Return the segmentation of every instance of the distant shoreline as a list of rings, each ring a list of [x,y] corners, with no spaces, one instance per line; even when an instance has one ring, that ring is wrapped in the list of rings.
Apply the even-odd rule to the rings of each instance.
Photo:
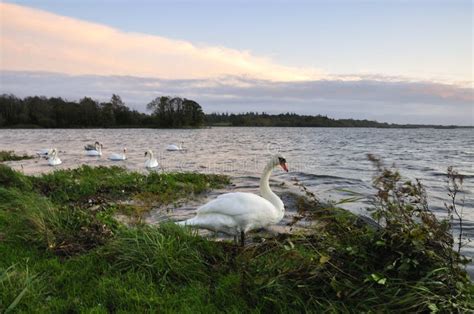
[[[316,115],[303,115],[290,112],[275,114],[271,114],[264,112],[249,112],[233,113],[223,112],[205,113],[197,102],[186,98],[163,96],[157,97],[147,105],[148,110],[153,111],[149,114],[130,109],[121,99],[120,96],[113,94],[109,102],[102,102],[86,97],[82,98],[79,102],[65,100],[61,98],[38,96],[19,98],[13,95],[3,94],[0,98],[0,128],[9,129],[37,129],[41,128],[62,129],[87,129],[104,128],[117,129],[130,128],[181,129],[219,127],[285,127],[326,128],[390,128],[411,129],[428,128],[441,129],[474,128],[474,126],[423,124],[403,124],[380,122],[374,120],[349,118],[337,119],[320,114]]]
[[[49,128],[38,126],[31,126],[33,125],[26,126],[21,125],[17,126],[0,127],[0,130],[9,130],[32,129],[30,130],[39,129],[90,129],[149,129],[172,130],[200,129],[221,128],[330,128],[334,129],[338,128],[351,129],[474,129],[474,126],[445,126],[423,125],[408,125],[386,126],[295,126],[276,126],[246,125],[208,125],[200,127],[165,128],[146,126],[125,126],[103,127],[84,127],[78,126]]]

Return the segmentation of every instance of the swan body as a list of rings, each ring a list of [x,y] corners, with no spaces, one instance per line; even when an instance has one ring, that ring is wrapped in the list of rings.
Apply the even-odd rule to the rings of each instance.
[[[286,171],[288,171],[285,159],[281,155],[276,155],[269,161],[264,170],[260,183],[260,192],[261,196],[251,193],[237,192],[223,194],[197,209],[196,216],[185,221],[178,222],[178,225],[193,226],[227,234],[237,236],[240,232],[241,238],[241,243],[243,246],[245,233],[251,230],[262,228],[279,222],[284,217],[284,205],[280,198],[270,190],[269,179],[273,168],[279,165]]]
[[[86,155],[89,156],[102,156],[102,144],[95,143],[95,149],[91,150],[86,150]]]
[[[145,167],[148,168],[154,168],[158,167],[158,162],[156,158],[154,158],[153,152],[151,150],[147,150],[149,151],[145,152],[145,156],[148,156],[148,158],[145,163]]]
[[[231,235],[236,235],[241,231],[245,233],[251,230],[262,228],[279,222],[283,217],[285,211],[276,209],[274,205],[264,198],[252,193],[236,192],[232,193],[227,193],[220,196],[199,208],[196,216],[179,224],[193,226],[218,232],[222,232]]]
[[[126,153],[127,149],[125,147],[123,150],[123,153],[121,154],[114,153],[109,156],[109,160],[115,161],[119,161],[126,160]]]
[[[175,144],[171,144],[167,146],[166,150],[169,151],[180,151],[184,150],[181,143],[179,146]]]
[[[85,150],[87,151],[92,150],[96,150],[96,146],[101,144],[97,141],[93,144],[89,144],[85,146],[84,147]]]
[[[48,156],[48,163],[50,166],[54,166],[59,165],[63,162],[61,160],[57,155],[57,150],[58,149],[54,148],[53,149],[49,151]]]

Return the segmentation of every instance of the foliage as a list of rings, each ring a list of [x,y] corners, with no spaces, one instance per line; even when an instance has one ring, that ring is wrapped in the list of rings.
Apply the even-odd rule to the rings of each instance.
[[[12,187],[23,189],[30,189],[32,185],[28,177],[25,176],[19,172],[16,171],[4,164],[0,164],[0,186],[5,188]]]
[[[185,98],[164,96],[158,97],[147,104],[147,108],[153,112],[149,114],[141,113],[128,107],[117,94],[113,94],[109,102],[99,102],[88,97],[83,98],[77,102],[55,97],[50,98],[36,96],[20,99],[13,95],[3,94],[0,98],[0,127],[8,128],[15,127],[72,128],[84,127],[91,128],[149,127],[166,128],[199,127],[203,125],[218,126],[254,126],[295,127],[366,127],[389,128],[417,128],[422,127],[453,128],[456,126],[417,125],[403,125],[383,123],[367,120],[341,119],[334,119],[321,115],[299,115],[294,113],[272,114],[252,112],[232,114],[224,113],[216,113],[204,114],[201,107],[197,102]]]
[[[468,312],[473,310],[474,287],[459,263],[449,264],[447,257],[452,248],[444,242],[449,236],[445,225],[423,216],[424,206],[421,186],[398,181],[397,174],[382,167],[374,181],[380,195],[374,211],[390,223],[375,227],[362,222],[359,218],[341,209],[324,206],[309,192],[297,202],[299,214],[315,224],[308,232],[264,237],[253,235],[253,242],[242,248],[227,242],[208,241],[193,231],[170,224],[155,226],[138,225],[127,228],[114,219],[119,200],[137,196],[169,194],[158,201],[165,202],[227,183],[226,177],[191,174],[141,175],[118,168],[88,167],[57,172],[35,178],[28,177],[0,166],[0,176],[5,184],[0,187],[0,295],[0,312],[10,308],[20,312],[224,312],[366,312]],[[90,228],[96,224],[104,225],[110,233]],[[442,236],[437,241],[426,231]],[[409,222],[405,228],[401,222]]]
[[[152,115],[156,118],[157,124],[162,127],[170,128],[191,127],[198,127],[202,125],[204,120],[204,114],[200,105],[194,101],[177,97],[172,98],[170,97],[163,96],[156,98],[147,105],[147,109],[152,110],[153,111]]]
[[[150,115],[129,109],[118,95],[112,95],[110,101],[101,103],[88,97],[84,97],[78,102],[67,101],[61,98],[50,98],[34,96],[21,99],[12,95],[2,94],[0,98],[0,127],[28,127],[63,128],[86,127],[157,127],[161,128],[200,127],[205,119],[200,105],[194,101],[180,98],[160,97],[154,100],[147,106],[154,113]]]
[[[78,102],[68,101],[61,98],[50,98],[35,96],[22,99],[18,98],[13,95],[4,94],[0,96],[0,127],[33,127],[56,128],[93,127],[143,127],[155,125],[150,116],[128,108],[122,101],[118,95],[113,95],[110,101],[101,103],[86,96]]]
[[[455,290],[457,285],[466,283],[464,271],[459,265],[465,264],[469,261],[461,255],[459,250],[454,251],[450,220],[439,221],[428,208],[425,191],[419,179],[414,184],[410,181],[403,181],[399,172],[394,169],[386,168],[380,160],[372,155],[368,155],[369,159],[375,165],[378,175],[374,177],[373,184],[377,192],[374,198],[373,217],[384,224],[377,247],[385,252],[385,270],[389,273],[395,273],[403,278],[410,278],[415,275],[420,276],[434,269],[440,270],[435,274],[450,290]],[[456,193],[453,193],[453,189],[458,190],[458,185],[453,188],[448,186],[454,205]],[[452,178],[453,182],[457,182],[457,177],[453,176],[453,170],[448,168],[448,173]]]
[[[403,127],[408,128],[424,127],[423,126],[413,125],[402,125],[383,123],[367,120],[341,119],[334,119],[321,115],[300,115],[293,113],[288,113],[272,115],[264,112],[260,113],[254,112],[249,112],[245,113],[230,113],[212,113],[206,115],[206,124],[214,126],[262,126],[266,127],[270,126],[275,127],[367,127],[388,128],[392,127],[397,128]]]
[[[211,188],[219,187],[229,182],[227,177],[209,174],[187,173],[158,173],[154,172],[147,175],[128,171],[124,168],[116,166],[108,167],[92,167],[85,165],[75,169],[59,170],[37,177],[31,177],[31,181],[39,192],[59,204],[66,204],[73,203],[82,206],[88,206],[101,204],[107,201],[134,198],[141,198],[145,196],[153,197],[153,201],[160,203],[169,203],[183,197],[187,197],[191,194],[197,194]]]
[[[0,151],[0,162],[9,161],[15,161],[28,159],[32,159],[35,157],[24,154],[22,155],[17,155],[12,151]]]
[[[183,233],[181,228],[173,224],[164,224],[157,228],[145,226],[140,228],[124,230],[106,249],[106,254],[118,270],[125,271],[133,270],[145,274],[160,284],[163,288],[178,283],[208,280],[208,275],[209,268],[223,261],[223,256],[218,243],[208,241],[195,235]]]
[[[463,239],[463,203],[459,209],[457,203],[457,196],[461,191],[462,186],[464,178],[463,175],[459,174],[454,168],[450,166],[447,170],[447,177],[448,195],[450,199],[450,203],[444,203],[448,213],[448,217],[447,219],[451,230],[453,229],[453,225],[456,221],[459,226],[458,243],[458,247],[457,251],[459,255],[461,250],[461,249],[464,244]],[[454,240],[453,238],[452,246],[454,247]]]

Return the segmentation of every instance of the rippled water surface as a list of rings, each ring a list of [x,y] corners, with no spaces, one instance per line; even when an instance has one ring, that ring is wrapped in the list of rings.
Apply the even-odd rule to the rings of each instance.
[[[439,215],[443,215],[443,204],[447,199],[445,170],[451,165],[466,176],[463,195],[467,234],[472,238],[474,233],[474,129],[365,129],[343,128],[213,128],[194,130],[114,129],[84,129],[0,130],[0,150],[13,150],[19,153],[33,154],[39,149],[56,147],[63,162],[59,168],[75,167],[79,164],[104,165],[117,164],[144,172],[144,152],[148,149],[153,149],[163,171],[179,170],[220,173],[256,181],[265,163],[272,153],[281,152],[289,161],[290,173],[275,171],[274,177],[278,180],[289,181],[296,178],[308,186],[319,198],[336,200],[347,196],[339,189],[346,189],[367,195],[373,192],[370,184],[373,168],[365,156],[369,153],[378,155],[388,164],[394,163],[406,178],[420,178],[426,187],[431,208]],[[32,174],[54,170],[42,159],[8,163],[16,168]],[[104,144],[104,155],[101,159],[85,156],[82,146],[97,140]],[[119,153],[124,146],[128,149],[127,160],[122,162],[107,161],[107,156],[113,152]],[[168,152],[164,149],[168,144],[184,142],[185,152]],[[366,201],[344,205],[354,212],[365,213]],[[472,256],[474,251],[472,242],[465,252]]]

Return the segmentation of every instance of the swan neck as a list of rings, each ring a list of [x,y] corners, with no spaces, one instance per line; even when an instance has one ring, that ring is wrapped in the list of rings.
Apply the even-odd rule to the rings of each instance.
[[[269,183],[269,179],[271,175],[272,171],[274,167],[273,165],[269,163],[264,169],[262,176],[260,180],[260,193],[262,197],[266,199],[274,205],[277,210],[283,211],[284,209],[284,205],[280,198],[271,190]]]
[[[262,194],[262,195],[267,194],[270,192],[272,192],[270,187],[269,184],[269,179],[272,171],[272,167],[270,167],[267,165],[264,169],[262,176],[260,180],[260,190]]]

